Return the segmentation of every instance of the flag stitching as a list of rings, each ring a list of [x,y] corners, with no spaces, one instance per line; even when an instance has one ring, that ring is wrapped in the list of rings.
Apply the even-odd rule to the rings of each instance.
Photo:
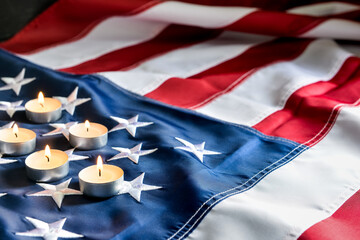
[[[262,172],[273,165],[276,165],[268,170],[268,171],[253,183],[249,186],[245,188],[232,193],[230,193],[222,197],[207,207],[201,215],[195,221],[190,227],[179,239],[183,238],[195,225],[210,208],[219,201],[223,200],[223,199],[236,194],[244,191],[250,188],[260,181],[263,178],[271,172],[276,169],[282,166],[290,161],[304,151],[308,149],[308,147],[307,146],[299,145],[293,149],[283,157],[260,171],[253,176],[244,183],[238,186],[217,194],[208,199],[207,201],[203,203],[193,216],[188,220],[188,222],[171,237],[168,239],[172,239],[174,235],[175,236],[191,221],[193,217],[195,217],[202,207],[208,202],[217,196],[227,192],[229,192],[241,187],[248,183],[256,177]],[[295,154],[293,155],[295,156],[289,157],[293,153]],[[294,153],[296,151],[300,151],[298,153]],[[286,160],[283,163],[282,160]],[[289,158],[288,160],[286,159]]]
[[[282,158],[260,171],[251,178],[241,185],[236,187],[217,194],[213,196],[203,203],[199,208],[187,222],[176,232],[168,239],[172,239],[174,237],[186,227],[189,223],[205,205],[207,203],[211,200],[217,196],[222,194],[233,190],[243,186],[251,180],[257,175],[266,169],[278,163],[286,157],[288,157],[291,153],[300,148],[299,152],[297,153],[287,161],[272,168],[261,178],[252,185],[247,188],[226,195],[213,203],[197,218],[193,224],[189,226],[189,228],[180,238],[180,239],[184,237],[195,225],[207,211],[209,209],[215,204],[219,201],[225,198],[239,193],[251,187],[268,174],[278,168],[287,163],[300,154],[308,148],[303,145],[299,145],[292,150],[286,155]],[[303,144],[309,143],[316,139],[318,140],[309,146],[312,147],[317,143],[330,131],[332,127],[335,123],[335,121],[333,121],[330,123],[330,121],[336,109],[340,106],[339,111],[336,112],[335,120],[341,109],[346,106],[352,107],[360,102],[360,97],[357,101],[352,104],[346,105],[348,104],[339,104],[334,107],[325,125],[315,136]],[[326,132],[322,133],[327,127],[328,128]],[[329,122],[330,126],[328,126]]]
[[[207,212],[211,209],[211,207],[220,201],[226,198],[237,194],[245,191],[251,188],[252,187],[262,179],[273,171],[286,164],[303,152],[309,148],[302,148],[304,149],[300,149],[298,153],[288,159],[287,161],[283,161],[281,164],[280,160],[284,159],[285,160],[287,159],[283,157],[283,158],[278,160],[279,165],[276,166],[271,169],[249,186],[240,190],[228,194],[220,198],[207,207],[203,212],[189,228],[179,239],[182,239],[196,224],[202,217]],[[265,167],[263,170],[266,169]],[[250,180],[249,178],[248,182]],[[241,186],[236,187],[237,188]]]
[[[324,130],[327,126],[325,125],[321,130],[314,138],[318,136],[318,135],[320,136],[318,140],[309,146],[311,147],[313,146],[323,139],[331,129],[335,123],[335,121],[340,113],[341,109],[345,107],[354,107],[360,103],[360,97],[357,101],[351,104],[339,104],[334,107],[328,120],[326,124],[327,124],[330,122],[331,118],[335,111],[335,108],[339,108],[339,109],[335,114],[334,119],[331,124],[328,128],[326,132],[324,134],[320,134],[320,132]],[[310,139],[309,141],[304,144],[306,144],[312,140],[314,140],[315,139]]]

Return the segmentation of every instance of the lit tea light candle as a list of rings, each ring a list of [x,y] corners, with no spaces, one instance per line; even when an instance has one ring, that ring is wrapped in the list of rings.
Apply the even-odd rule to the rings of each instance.
[[[12,128],[0,129],[0,153],[15,156],[28,154],[34,151],[36,144],[36,133],[28,129],[22,128],[18,128],[17,124],[14,124]]]
[[[40,91],[38,97],[39,98],[28,101],[25,105],[26,115],[29,120],[36,123],[45,123],[52,122],[58,120],[61,116],[61,111],[62,113],[61,107],[62,105],[60,101],[56,99],[44,97],[44,94]]]
[[[119,167],[112,165],[107,164],[103,164],[101,156],[98,156],[97,161],[97,165],[93,165],[86,168],[80,171],[78,175],[79,177],[80,190],[87,196],[104,198],[113,196],[118,194],[124,179],[124,174],[123,170]]]
[[[84,150],[88,150],[100,148],[107,144],[108,134],[108,129],[103,125],[96,123],[90,123],[87,119],[84,123],[80,123],[72,126],[69,130],[69,141],[72,146],[76,148]]]
[[[46,144],[45,150],[38,151],[30,155],[25,159],[26,171],[29,178],[37,182],[49,182],[58,180],[63,178],[68,175],[69,170],[68,155],[64,152],[60,150],[52,149]]]

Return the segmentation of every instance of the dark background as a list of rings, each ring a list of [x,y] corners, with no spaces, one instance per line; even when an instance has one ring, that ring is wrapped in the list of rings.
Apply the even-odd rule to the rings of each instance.
[[[0,42],[4,41],[10,38],[24,27],[27,23],[33,19],[39,14],[45,10],[57,0],[0,0]],[[179,0],[179,1],[202,4],[230,6],[236,6],[238,5],[252,7],[256,7],[267,10],[274,11],[281,11],[298,6],[314,3],[327,2],[330,0],[260,0],[258,1],[250,0],[184,0]],[[359,4],[360,0],[345,0],[349,3]],[[115,1],[134,1],[132,0],[112,0]]]
[[[3,41],[11,37],[22,28],[30,21],[52,4],[57,0],[0,0],[0,41]]]

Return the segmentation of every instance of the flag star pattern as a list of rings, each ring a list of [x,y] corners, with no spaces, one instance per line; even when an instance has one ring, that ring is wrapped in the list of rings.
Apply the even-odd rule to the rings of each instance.
[[[45,92],[55,92],[67,83],[70,89],[77,85],[85,91],[93,92],[93,86],[96,86],[96,96],[92,94],[91,109],[82,107],[76,108],[78,118],[63,113],[62,117],[57,124],[50,123],[56,129],[49,134],[37,138],[39,147],[48,144],[53,148],[68,150],[70,145],[62,136],[73,122],[84,122],[86,118],[101,123],[108,127],[114,125],[111,116],[140,116],[142,122],[153,123],[142,129],[139,140],[127,134],[109,134],[108,144],[104,148],[87,152],[90,158],[83,161],[71,161],[69,177],[73,179],[72,184],[78,184],[78,174],[80,170],[95,163],[96,156],[101,155],[105,160],[113,157],[111,147],[123,142],[135,146],[141,143],[149,149],[159,149],[154,153],[146,155],[147,159],[135,165],[130,161],[112,161],[108,163],[120,166],[125,172],[125,180],[132,179],[122,191],[130,194],[101,201],[81,196],[66,198],[66,205],[62,204],[60,212],[52,211],[54,204],[39,197],[22,197],[33,190],[34,183],[28,179],[22,167],[13,168],[11,164],[2,165],[7,167],[0,170],[0,188],[7,192],[12,188],[11,181],[3,179],[15,177],[7,171],[23,171],[16,175],[16,180],[23,188],[17,189],[19,195],[11,196],[23,203],[23,210],[27,216],[38,216],[39,212],[46,212],[46,217],[42,219],[50,223],[54,219],[68,218],[70,226],[76,227],[76,232],[90,238],[97,235],[91,226],[103,229],[101,238],[108,239],[116,236],[123,238],[130,236],[157,238],[163,233],[154,233],[151,227],[142,227],[136,234],[119,231],[119,225],[113,224],[115,208],[123,212],[134,221],[145,221],[152,225],[156,224],[165,229],[165,222],[186,222],[201,204],[186,205],[187,211],[180,211],[178,206],[171,211],[166,210],[175,204],[179,206],[189,202],[194,197],[191,193],[196,189],[202,193],[196,197],[198,203],[210,201],[223,197],[222,192],[236,187],[238,183],[251,179],[243,188],[249,187],[270,171],[285,162],[290,161],[294,155],[293,151],[299,144],[279,138],[269,137],[248,128],[241,128],[201,116],[195,115],[183,110],[170,108],[146,98],[135,96],[100,77],[87,76],[86,81],[90,85],[82,85],[78,77],[60,73],[54,74],[51,70],[39,69],[27,62],[25,66],[37,75],[37,83],[41,85]],[[215,149],[223,154],[211,155],[211,161],[206,161],[206,167],[190,155],[186,155],[173,147],[179,146],[179,141],[174,138],[188,139],[190,133],[194,142],[201,142],[205,138],[207,149]],[[8,71],[17,65],[26,63],[3,51],[0,55],[0,60]],[[153,214],[159,214],[159,209],[153,208],[153,204],[161,204],[166,214],[161,218],[153,218]],[[24,119],[24,125],[37,133],[43,132],[38,125],[29,123]],[[249,141],[253,143],[251,147],[261,154],[254,156],[247,146]],[[229,144],[220,145],[216,144],[219,138],[229,139]],[[9,228],[3,235],[11,238],[11,232],[20,232]],[[237,164],[239,160],[245,165],[251,164],[250,171]],[[114,105],[118,108],[99,108],[95,105]],[[126,125],[140,122],[134,117],[134,121],[126,120]],[[143,177],[140,172],[146,172],[146,180],[142,183]],[[212,173],[214,168],[218,170],[217,178]],[[36,95],[35,89],[27,94],[31,96]],[[99,81],[103,81],[100,86],[91,84]],[[141,204],[137,201],[131,201],[131,196],[140,201],[141,195]],[[134,215],[133,209],[139,209],[138,214]],[[45,83],[49,80],[53,81],[50,86]],[[105,102],[100,96],[108,96]],[[161,186],[162,190],[149,186]],[[267,161],[262,160],[265,153]],[[208,196],[217,196],[210,200]],[[45,129],[49,124],[43,124]],[[251,178],[257,173],[257,178]],[[147,194],[140,194],[145,190]],[[219,185],[219,176],[222,180]],[[7,207],[12,208],[11,204]]]
[[[69,161],[75,161],[87,159],[89,158],[89,156],[85,156],[74,154],[75,148],[71,148],[73,149],[66,150],[65,152],[68,156],[69,157]]]
[[[69,128],[72,126],[77,124],[77,122],[69,122],[65,124],[63,123],[58,123],[48,124],[52,127],[56,129],[44,134],[41,135],[44,136],[50,136],[62,134],[68,141],[69,139]]]
[[[139,115],[137,115],[129,119],[125,119],[117,117],[111,116],[112,119],[118,122],[118,125],[117,125],[110,130],[110,132],[118,131],[119,130],[126,129],[131,135],[131,136],[135,137],[136,131],[138,127],[144,127],[153,124],[153,122],[140,122],[138,121]]]
[[[59,209],[60,207],[61,209],[61,205],[65,196],[70,195],[82,195],[82,193],[78,190],[73,189],[69,188],[68,187],[71,181],[71,179],[69,179],[64,182],[54,185],[42,183],[37,184],[45,190],[38,192],[30,194],[27,195],[30,196],[38,196],[36,197],[43,196],[47,196],[52,197]]]
[[[19,100],[21,101],[12,102],[0,101],[0,110],[6,112],[10,118],[12,118],[16,111],[24,111],[25,109],[25,107],[21,105],[23,101],[24,100]]]
[[[67,97],[53,97],[59,100],[62,104],[62,109],[65,109],[69,114],[73,115],[76,107],[91,100],[91,98],[77,98],[78,91],[78,87],[76,87],[71,94]]]
[[[27,178],[24,163],[27,156],[0,156],[0,225],[0,239],[23,239],[31,237],[50,239],[81,237],[85,239],[191,239],[195,240],[234,239],[290,239],[311,240],[360,239],[360,230],[357,219],[360,213],[360,150],[358,146],[360,141],[360,45],[359,2],[355,0],[341,1],[225,1],[144,1],[61,0],[56,2],[10,39],[0,43],[0,129],[12,127],[9,117],[21,126],[36,131],[38,151],[48,144],[53,148],[66,151],[70,160],[68,177],[52,183],[40,184],[45,189],[37,193],[39,186]],[[93,164],[99,155],[109,164],[120,167],[125,171],[118,195],[100,200],[85,195],[67,196],[72,193],[80,194],[78,172]],[[68,142],[70,126],[86,120],[102,124],[109,130],[107,145],[99,149],[83,151],[73,149]],[[62,102],[62,117],[54,123],[34,124],[26,119],[22,104],[36,97],[40,89],[47,96],[54,96]],[[46,195],[36,197],[27,194]]]
[[[25,68],[23,68],[19,74],[15,77],[14,78],[10,77],[1,77],[1,80],[7,85],[0,87],[0,91],[9,90],[13,90],[17,96],[20,94],[21,88],[22,86],[27,84],[30,83],[36,79],[37,78],[24,78],[25,76]]]
[[[45,240],[56,240],[59,238],[82,238],[83,236],[79,234],[74,233],[64,230],[63,227],[66,221],[66,218],[60,220],[52,223],[47,223],[34,218],[26,217],[26,218],[30,223],[34,225],[35,229],[25,232],[18,232],[15,234],[20,236],[35,237],[41,237]]]
[[[121,188],[118,194],[120,195],[122,194],[129,193],[136,201],[140,202],[141,200],[141,195],[142,191],[147,191],[154,190],[162,188],[158,186],[148,185],[143,183],[145,173],[142,173],[142,174],[131,181],[126,181],[123,183]]]
[[[157,149],[158,148],[146,150],[142,150],[142,143],[141,143],[131,148],[132,149],[118,147],[114,147],[112,148],[120,152],[121,153],[117,154],[106,161],[111,161],[123,158],[127,158],[134,162],[134,163],[138,164],[140,156],[142,156],[150,154],[156,151]]]
[[[202,163],[203,161],[203,156],[206,155],[214,155],[221,154],[221,153],[213,151],[206,150],[204,149],[205,145],[205,142],[203,142],[199,144],[195,144],[195,145],[183,139],[176,137],[174,138],[183,144],[185,146],[175,147],[175,149],[178,149],[193,153]]]

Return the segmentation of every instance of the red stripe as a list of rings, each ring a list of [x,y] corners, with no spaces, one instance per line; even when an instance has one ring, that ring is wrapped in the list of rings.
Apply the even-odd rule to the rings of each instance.
[[[0,44],[0,47],[16,53],[29,54],[51,46],[79,39],[85,35],[95,26],[101,21],[109,17],[119,15],[132,15],[145,10],[164,1],[160,0],[153,0],[149,1],[141,0],[123,1],[101,0],[79,0],[75,1],[69,0],[63,0],[55,3],[51,7],[41,14],[10,40]],[[322,18],[277,12],[265,11],[257,11],[251,13],[232,24],[224,28],[225,29],[251,33],[257,33],[278,36],[297,36],[311,29],[329,18]],[[215,1],[203,1],[204,4],[215,6],[220,4]],[[256,4],[252,1],[241,3],[242,6],[252,6]],[[265,5],[261,7],[268,9],[272,9]],[[189,0],[189,2],[198,2]]]
[[[60,70],[78,74],[84,74],[108,71],[114,71],[128,69],[134,67],[142,62],[151,58],[179,48],[186,47],[218,36],[223,31],[219,30],[209,30],[201,28],[176,25],[172,25],[168,27],[160,34],[153,39],[149,41],[133,46],[117,50],[104,55],[98,58],[83,63],[76,66]]]
[[[244,32],[253,33],[259,33],[268,35],[279,36],[298,36],[315,27],[327,19],[308,16],[277,12],[260,11],[256,11],[247,15],[239,20],[230,25],[226,27],[226,29]]]
[[[214,97],[226,93],[239,84],[248,76],[250,72],[256,70],[256,68],[263,67],[274,62],[294,59],[301,54],[311,41],[309,40],[295,40],[283,39],[269,42],[252,47],[237,57],[207,70],[203,72],[186,79],[178,78],[172,78],[168,80],[156,89],[145,96],[173,105],[186,108],[190,108],[199,107],[209,101]]]
[[[360,239],[360,226],[359,222],[360,210],[360,191],[358,191],[341,206],[333,215],[326,219],[314,225],[303,233],[298,240],[333,240],[337,239],[350,240],[356,240]]]
[[[73,41],[80,38],[85,35],[100,21],[111,16],[118,15],[132,15],[145,10],[160,2],[160,0],[153,0],[149,1],[139,0],[124,1],[102,0],[62,0],[55,3],[48,9],[31,22],[21,31],[8,41],[0,44],[0,47],[16,53],[29,53],[40,49],[69,41]]]
[[[335,120],[336,114],[339,108],[331,115],[333,108],[340,103],[349,104],[356,102],[360,97],[360,58],[352,57],[347,59],[335,77],[329,81],[321,81],[304,87],[298,90],[291,95],[283,109],[272,114],[262,121],[254,126],[254,128],[268,135],[283,137],[309,146],[315,143],[323,135],[318,135],[318,137],[314,138],[326,124],[330,115],[332,116],[330,122]],[[306,142],[313,137],[314,141]]]
[[[141,0],[123,1],[101,0],[79,0],[75,1],[69,0],[63,0],[55,3],[51,7],[41,14],[10,40],[0,44],[0,47],[16,53],[28,54],[58,44],[76,40],[84,36],[98,23],[108,17],[119,15],[132,15],[145,10],[164,1],[160,0],[153,0],[149,1]],[[257,11],[251,13],[223,29],[227,29],[244,32],[266,34],[277,36],[296,36],[305,32],[316,26],[328,18],[322,18],[277,12],[265,11]],[[220,5],[214,1],[204,1],[209,5]],[[254,4],[250,2],[248,3],[243,3],[242,6],[250,6]]]

